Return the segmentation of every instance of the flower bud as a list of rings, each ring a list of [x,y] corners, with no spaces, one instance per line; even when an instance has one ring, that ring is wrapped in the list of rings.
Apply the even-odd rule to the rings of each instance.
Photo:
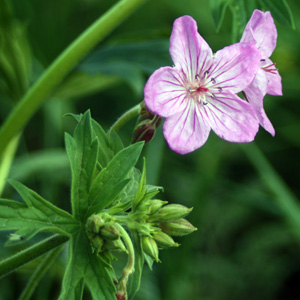
[[[152,199],[154,200],[150,200],[149,211],[149,215],[155,214],[161,207],[167,203],[169,202],[160,200],[156,199]]]
[[[127,253],[128,252],[124,244],[120,238],[119,239],[113,240],[106,240],[105,243],[105,247],[107,250],[116,251],[123,251]]]
[[[113,224],[105,224],[100,230],[100,235],[106,239],[113,240],[115,240],[119,238],[120,237],[120,233],[118,228],[117,225],[112,223]]]
[[[87,219],[87,221],[86,226],[87,230],[95,233],[99,233],[100,229],[105,223],[105,222],[101,216],[94,214]]]
[[[185,219],[181,218],[181,219],[174,220],[170,222],[162,223],[160,225],[161,230],[167,234],[175,236],[182,236],[187,235],[191,233],[196,230],[198,229],[195,227],[189,222]]]
[[[187,215],[191,212],[192,208],[188,208],[182,205],[178,204],[171,204],[167,205],[158,210],[153,216],[153,220],[158,220],[161,222],[167,222],[181,218],[185,217]]]
[[[104,242],[102,238],[100,236],[96,235],[91,241],[92,245],[97,251],[98,253],[102,251],[102,249]]]
[[[142,247],[144,252],[157,262],[159,262],[159,260],[158,256],[159,252],[158,250],[157,243],[151,238],[146,236],[142,238]]]
[[[158,246],[162,248],[177,247],[179,246],[179,244],[174,242],[174,240],[167,234],[161,231],[159,231],[152,235],[153,238],[156,242]]]
[[[157,125],[153,124],[151,120],[146,120],[137,125],[134,131],[133,142],[134,143],[141,141],[143,141],[146,143],[150,142],[154,135],[155,134],[156,126]]]

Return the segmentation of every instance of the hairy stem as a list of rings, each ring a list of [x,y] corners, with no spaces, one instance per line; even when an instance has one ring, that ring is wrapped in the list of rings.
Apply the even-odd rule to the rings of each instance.
[[[32,275],[27,284],[25,288],[19,298],[19,300],[28,300],[30,299],[40,280],[45,274],[51,266],[55,260],[62,250],[63,249],[63,245],[57,248],[46,254],[43,260]]]
[[[146,0],[121,0],[102,16],[77,38],[47,69],[35,83],[32,87],[18,103],[0,130],[0,155],[6,147],[9,142],[24,126],[36,111],[43,100],[60,82],[75,65],[100,41],[113,29],[119,24],[141,4]]]
[[[111,127],[109,131],[109,132],[112,130],[118,131],[121,127],[131,119],[139,114],[141,110],[141,104],[138,104],[127,111],[121,116],[119,118]]]
[[[119,227],[120,233],[123,239],[125,244],[128,251],[128,262],[126,266],[123,270],[123,272],[117,286],[117,293],[119,293],[123,295],[127,295],[127,285],[129,277],[134,271],[135,258],[135,254],[133,245],[131,239],[128,234],[127,232],[120,224],[116,223],[117,226]]]
[[[59,246],[68,241],[69,237],[62,235],[55,235],[36,244],[8,258],[1,261],[0,264],[0,278],[4,276],[36,258],[45,253]]]

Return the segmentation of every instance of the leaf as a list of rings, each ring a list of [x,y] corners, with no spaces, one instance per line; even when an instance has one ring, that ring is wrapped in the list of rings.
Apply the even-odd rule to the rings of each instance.
[[[94,139],[91,124],[91,119],[90,112],[87,111],[80,120],[74,132],[74,137],[72,137],[68,134],[65,135],[66,150],[69,157],[72,174],[71,197],[72,208],[73,214],[76,219],[82,220],[87,208],[87,201],[94,174],[95,176],[96,165],[98,157],[98,152],[99,144],[97,138]]]
[[[67,268],[63,280],[62,287],[62,291],[58,300],[75,300],[82,299],[83,285],[84,281],[90,290],[93,300],[116,300],[115,296],[115,287],[113,282],[114,276],[112,269],[107,268],[107,265],[96,254],[92,252],[89,240],[83,231],[79,231],[71,237],[69,252],[69,258]]]
[[[246,6],[245,5],[244,0],[235,0],[234,2],[230,4],[230,7],[233,15],[232,34],[232,39],[233,43],[235,43],[239,41],[241,37],[246,25],[248,21]]]
[[[12,180],[8,180],[18,192],[26,203],[28,205],[25,205],[16,201],[12,201],[3,199],[0,200],[0,231],[17,230],[15,234],[20,235],[21,239],[9,242],[6,244],[8,245],[29,239],[41,231],[49,231],[58,232],[69,235],[77,228],[79,224],[76,221],[71,215],[48,202],[36,193],[18,182]]]
[[[219,31],[224,19],[225,13],[228,6],[231,1],[229,0],[210,0],[210,5],[212,13],[214,24],[217,32],[218,31]]]
[[[290,8],[286,1],[287,0],[259,0],[261,10],[270,11],[272,15],[275,20],[283,25],[285,25],[289,26],[294,29],[295,29],[295,25],[292,13]]]
[[[95,179],[92,185],[88,200],[88,208],[86,216],[93,214],[91,213],[99,212],[110,204],[117,196],[122,190],[128,182],[124,181],[129,172],[130,172],[136,163],[140,155],[144,143],[136,143],[124,149],[117,153],[107,166],[107,167],[100,172]]]

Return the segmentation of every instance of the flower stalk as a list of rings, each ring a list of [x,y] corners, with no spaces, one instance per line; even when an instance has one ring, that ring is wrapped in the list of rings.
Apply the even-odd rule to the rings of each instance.
[[[121,0],[106,13],[97,20],[72,43],[48,68],[28,91],[25,95],[19,102],[6,121],[0,130],[0,156],[12,138],[21,130],[36,111],[42,102],[49,94],[61,81],[76,64],[100,41],[140,5],[146,0]]]

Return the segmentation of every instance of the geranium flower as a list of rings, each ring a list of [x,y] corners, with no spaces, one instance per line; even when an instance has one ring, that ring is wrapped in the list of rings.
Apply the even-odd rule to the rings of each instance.
[[[246,42],[254,44],[259,49],[261,56],[260,67],[253,81],[244,91],[246,98],[256,111],[259,121],[262,127],[274,136],[275,132],[274,128],[267,116],[263,107],[263,99],[266,94],[277,95],[282,95],[282,91],[281,78],[273,62],[269,58],[273,52],[276,46],[277,36],[277,31],[272,17],[270,12],[263,12],[259,10],[255,10],[252,15],[252,16],[247,24],[241,39],[241,42]]]
[[[202,146],[206,142],[211,128],[220,137],[231,142],[249,142],[253,140],[258,130],[259,124],[255,111],[249,103],[243,100],[236,95],[247,87],[252,81],[259,67],[260,55],[258,50],[254,45],[247,43],[235,44],[218,51],[214,56],[210,47],[197,31],[197,24],[191,16],[184,16],[175,20],[170,40],[170,54],[174,63],[174,67],[163,67],[155,71],[150,77],[144,88],[145,105],[153,112],[166,119],[163,126],[164,135],[170,148],[178,153],[183,154],[189,153]]]

